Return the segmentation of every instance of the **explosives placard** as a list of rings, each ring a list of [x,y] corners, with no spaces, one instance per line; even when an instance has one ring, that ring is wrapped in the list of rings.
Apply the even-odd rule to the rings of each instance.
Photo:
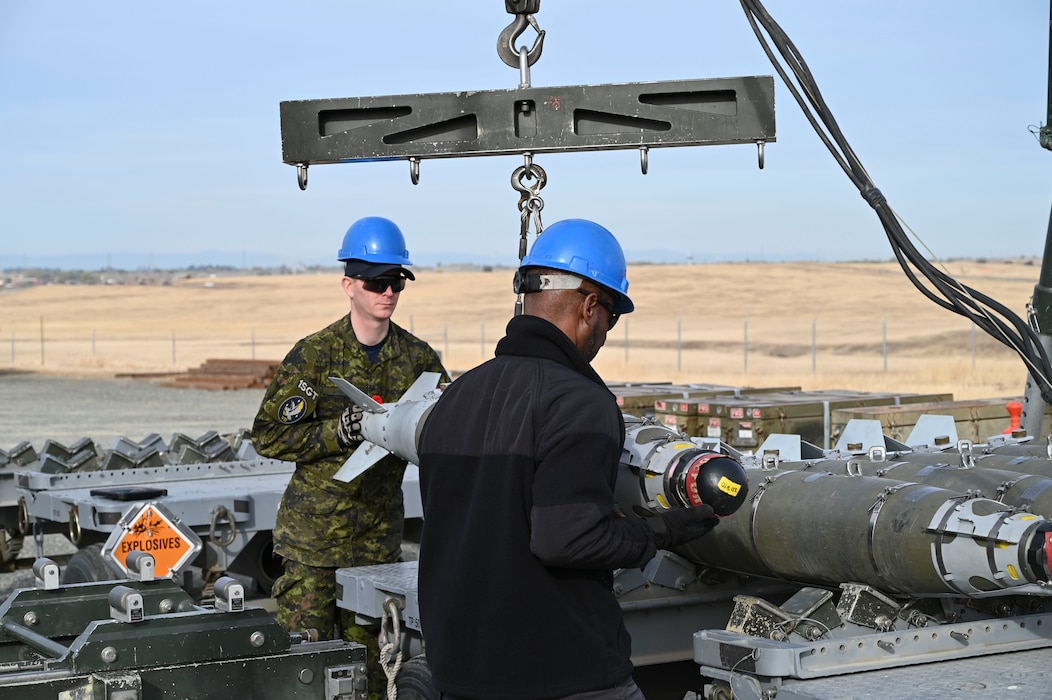
[[[155,576],[160,577],[171,577],[192,560],[203,547],[199,537],[161,504],[155,501],[135,504],[124,515],[103,547],[103,554],[111,557],[127,575],[129,569],[125,561],[132,551],[143,551],[153,556],[155,561]]]

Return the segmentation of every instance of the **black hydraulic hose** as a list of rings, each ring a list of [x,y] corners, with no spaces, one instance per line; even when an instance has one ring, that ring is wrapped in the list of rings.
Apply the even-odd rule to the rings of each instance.
[[[949,276],[926,259],[909,239],[900,221],[851,148],[827,105],[809,68],[795,45],[758,0],[740,0],[748,21],[767,56],[823,143],[879,217],[896,259],[911,283],[926,297],[941,307],[971,320],[976,326],[1018,354],[1035,380],[1046,403],[1052,404],[1052,364],[1036,330],[1006,306]],[[788,66],[788,73],[776,55],[776,50]]]

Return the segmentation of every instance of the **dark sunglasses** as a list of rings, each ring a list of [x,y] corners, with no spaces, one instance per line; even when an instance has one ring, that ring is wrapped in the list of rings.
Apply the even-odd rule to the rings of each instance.
[[[405,279],[401,277],[378,277],[369,279],[362,279],[362,285],[364,289],[370,292],[378,294],[383,294],[390,287],[394,293],[399,293],[405,288]]]
[[[615,311],[612,303],[603,299],[597,293],[597,303],[605,309],[609,313],[610,319],[608,326],[608,331],[612,329],[616,324],[621,314]],[[581,288],[577,288],[576,291],[585,296],[593,293]]]

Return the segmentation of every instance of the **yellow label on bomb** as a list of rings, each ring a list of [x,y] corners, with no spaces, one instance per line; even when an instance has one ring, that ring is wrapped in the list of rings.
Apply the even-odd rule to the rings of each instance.
[[[732,497],[737,496],[741,488],[741,484],[732,481],[725,476],[722,476],[717,484],[718,489],[732,496]]]

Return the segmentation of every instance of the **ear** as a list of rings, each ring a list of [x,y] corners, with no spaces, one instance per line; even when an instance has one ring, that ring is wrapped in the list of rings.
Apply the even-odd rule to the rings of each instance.
[[[342,279],[342,286],[346,296],[350,299],[354,299],[354,281],[352,278],[344,276]]]
[[[594,292],[587,295],[578,295],[580,302],[578,309],[578,318],[583,330],[590,330],[591,326],[595,324],[598,311],[598,297]]]

